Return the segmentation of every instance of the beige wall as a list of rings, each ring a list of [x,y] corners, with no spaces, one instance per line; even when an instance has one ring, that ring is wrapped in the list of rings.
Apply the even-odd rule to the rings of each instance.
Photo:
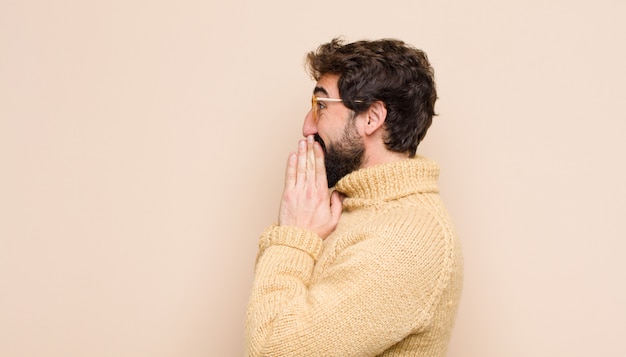
[[[275,0],[234,2],[121,0],[94,2],[72,0],[63,2],[0,0],[0,356],[242,356],[243,323],[259,232],[276,217],[287,152],[295,148],[313,84],[303,70],[303,53],[339,34],[349,39],[399,37],[427,51],[435,67],[439,89],[438,116],[420,151],[441,162],[441,189],[462,239],[467,264],[464,294],[449,356],[626,356],[626,351],[625,166],[626,3],[619,1],[353,1],[321,1],[302,3]]]

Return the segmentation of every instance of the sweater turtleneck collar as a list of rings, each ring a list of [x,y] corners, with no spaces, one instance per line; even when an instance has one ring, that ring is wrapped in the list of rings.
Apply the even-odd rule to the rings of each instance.
[[[434,160],[416,154],[416,157],[360,169],[347,175],[338,182],[335,189],[352,199],[370,201],[387,201],[418,193],[438,192],[437,180],[439,173],[439,166]]]

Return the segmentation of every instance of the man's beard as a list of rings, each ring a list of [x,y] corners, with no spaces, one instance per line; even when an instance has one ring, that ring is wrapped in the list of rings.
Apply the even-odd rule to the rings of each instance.
[[[327,146],[318,134],[314,135],[315,140],[319,142],[324,152],[325,164],[328,186],[330,188],[334,187],[341,178],[354,171],[360,168],[364,158],[365,147],[352,123],[348,122],[345,127],[343,135],[341,139],[335,142],[330,142]]]

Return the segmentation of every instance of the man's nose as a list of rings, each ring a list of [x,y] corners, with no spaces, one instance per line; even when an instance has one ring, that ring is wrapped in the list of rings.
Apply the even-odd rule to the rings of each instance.
[[[310,110],[305,117],[302,132],[304,137],[317,134],[317,126],[315,120],[314,121],[312,110]]]

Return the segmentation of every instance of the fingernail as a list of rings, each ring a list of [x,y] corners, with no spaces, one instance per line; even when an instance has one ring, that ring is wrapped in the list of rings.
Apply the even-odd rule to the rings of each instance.
[[[308,137],[307,135],[307,139],[308,143],[312,143],[314,142],[314,138],[313,135],[309,135]]]

